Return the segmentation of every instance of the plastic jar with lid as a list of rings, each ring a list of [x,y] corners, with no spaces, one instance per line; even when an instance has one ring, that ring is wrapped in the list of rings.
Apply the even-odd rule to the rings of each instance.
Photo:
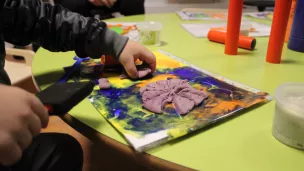
[[[145,22],[139,23],[138,22],[137,27],[140,33],[140,42],[145,45],[161,45],[161,38],[162,24],[158,22],[154,22],[152,21],[150,22]]]
[[[304,83],[286,83],[279,86],[276,91],[275,96],[276,103],[275,108],[275,114],[273,122],[273,134],[276,139],[283,143],[292,147],[304,150]]]

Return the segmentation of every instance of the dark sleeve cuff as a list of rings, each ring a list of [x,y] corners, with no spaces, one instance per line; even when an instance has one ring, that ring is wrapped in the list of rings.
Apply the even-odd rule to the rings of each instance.
[[[114,31],[107,28],[105,28],[104,35],[104,46],[102,46],[106,49],[104,49],[105,55],[109,55],[113,57],[114,59],[118,60],[119,57],[121,53],[124,49],[128,41],[128,37],[124,36],[121,36]]]
[[[91,28],[88,29],[88,34],[86,35],[84,47],[79,48],[83,50],[79,50],[75,52],[78,54],[84,57],[85,53],[87,57],[95,58],[99,58],[103,55],[111,56],[117,60],[118,60],[119,57],[125,46],[128,41],[128,37],[122,36],[113,31],[106,27],[105,23],[101,22],[96,22],[95,20],[95,22],[91,24]]]

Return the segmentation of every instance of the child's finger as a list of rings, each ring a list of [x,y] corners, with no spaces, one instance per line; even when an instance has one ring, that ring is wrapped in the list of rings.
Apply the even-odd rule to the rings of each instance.
[[[96,6],[102,6],[102,4],[100,0],[90,0],[88,1]]]
[[[156,67],[156,58],[154,54],[146,49],[143,49],[141,53],[139,58],[140,58],[141,61],[143,61],[148,64],[150,68],[152,71],[153,72],[155,71]]]
[[[33,96],[30,97],[30,102],[31,108],[35,114],[39,117],[41,122],[41,126],[44,128],[48,125],[49,117],[47,110],[45,109],[42,103],[37,97]]]
[[[137,70],[135,64],[136,63],[132,60],[129,60],[123,63],[122,64],[129,76],[133,79],[139,78],[138,77],[138,75]]]
[[[5,140],[5,142],[2,142],[3,148],[1,148],[0,158],[1,164],[1,165],[5,166],[9,166],[17,162],[22,156],[22,150],[18,144],[18,143],[13,137],[8,134],[2,134],[1,136],[2,140]]]
[[[111,8],[114,4],[114,1],[112,0],[108,0],[108,2]]]
[[[104,5],[109,8],[111,7],[111,6],[108,1],[109,0],[102,0],[103,5]]]

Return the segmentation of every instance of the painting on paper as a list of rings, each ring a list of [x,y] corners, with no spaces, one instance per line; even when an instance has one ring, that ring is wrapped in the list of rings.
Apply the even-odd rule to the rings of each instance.
[[[259,12],[245,13],[244,16],[247,16],[260,19],[271,20],[273,19],[273,12],[271,11],[268,11],[264,12]]]
[[[144,151],[161,144],[185,135],[214,123],[230,116],[237,114],[237,112],[254,105],[270,101],[270,96],[266,93],[240,84],[208,72],[184,61],[164,51],[154,51],[157,58],[157,69],[153,76],[145,79],[134,81],[127,79],[119,79],[120,72],[107,72],[105,71],[94,79],[102,77],[107,78],[111,85],[111,89],[102,90],[97,87],[89,97],[92,104],[100,113],[104,117],[121,133],[135,150],[140,151]],[[172,104],[168,104],[165,106],[162,114],[157,114],[149,111],[142,107],[142,102],[139,90],[148,84],[161,80],[173,79],[178,78],[183,80],[187,80],[190,85],[197,90],[202,91],[208,94],[208,98],[186,115],[181,115],[177,112]],[[95,62],[93,66],[99,66]],[[88,61],[85,65],[90,65]]]
[[[132,40],[137,41],[139,41],[140,37],[139,32],[137,28],[136,23],[130,22],[106,22],[107,25],[109,29],[110,29],[121,35],[125,36]]]
[[[180,11],[177,11],[178,16],[183,20],[226,20],[227,18],[227,13],[212,12],[202,11],[191,11],[184,10]]]
[[[181,24],[181,26],[191,34],[196,37],[200,38],[204,38],[207,37],[208,33],[211,29],[216,29],[224,31],[226,31],[226,23],[219,23],[215,24]],[[261,37],[268,36],[270,35],[271,27],[267,25],[262,24],[255,22],[247,21],[245,22],[251,25],[251,27],[249,31],[249,36],[254,37]]]

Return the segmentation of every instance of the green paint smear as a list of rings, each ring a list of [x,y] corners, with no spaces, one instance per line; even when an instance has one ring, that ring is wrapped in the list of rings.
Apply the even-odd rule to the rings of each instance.
[[[123,34],[123,29],[119,27],[113,27],[110,29],[121,35]]]

